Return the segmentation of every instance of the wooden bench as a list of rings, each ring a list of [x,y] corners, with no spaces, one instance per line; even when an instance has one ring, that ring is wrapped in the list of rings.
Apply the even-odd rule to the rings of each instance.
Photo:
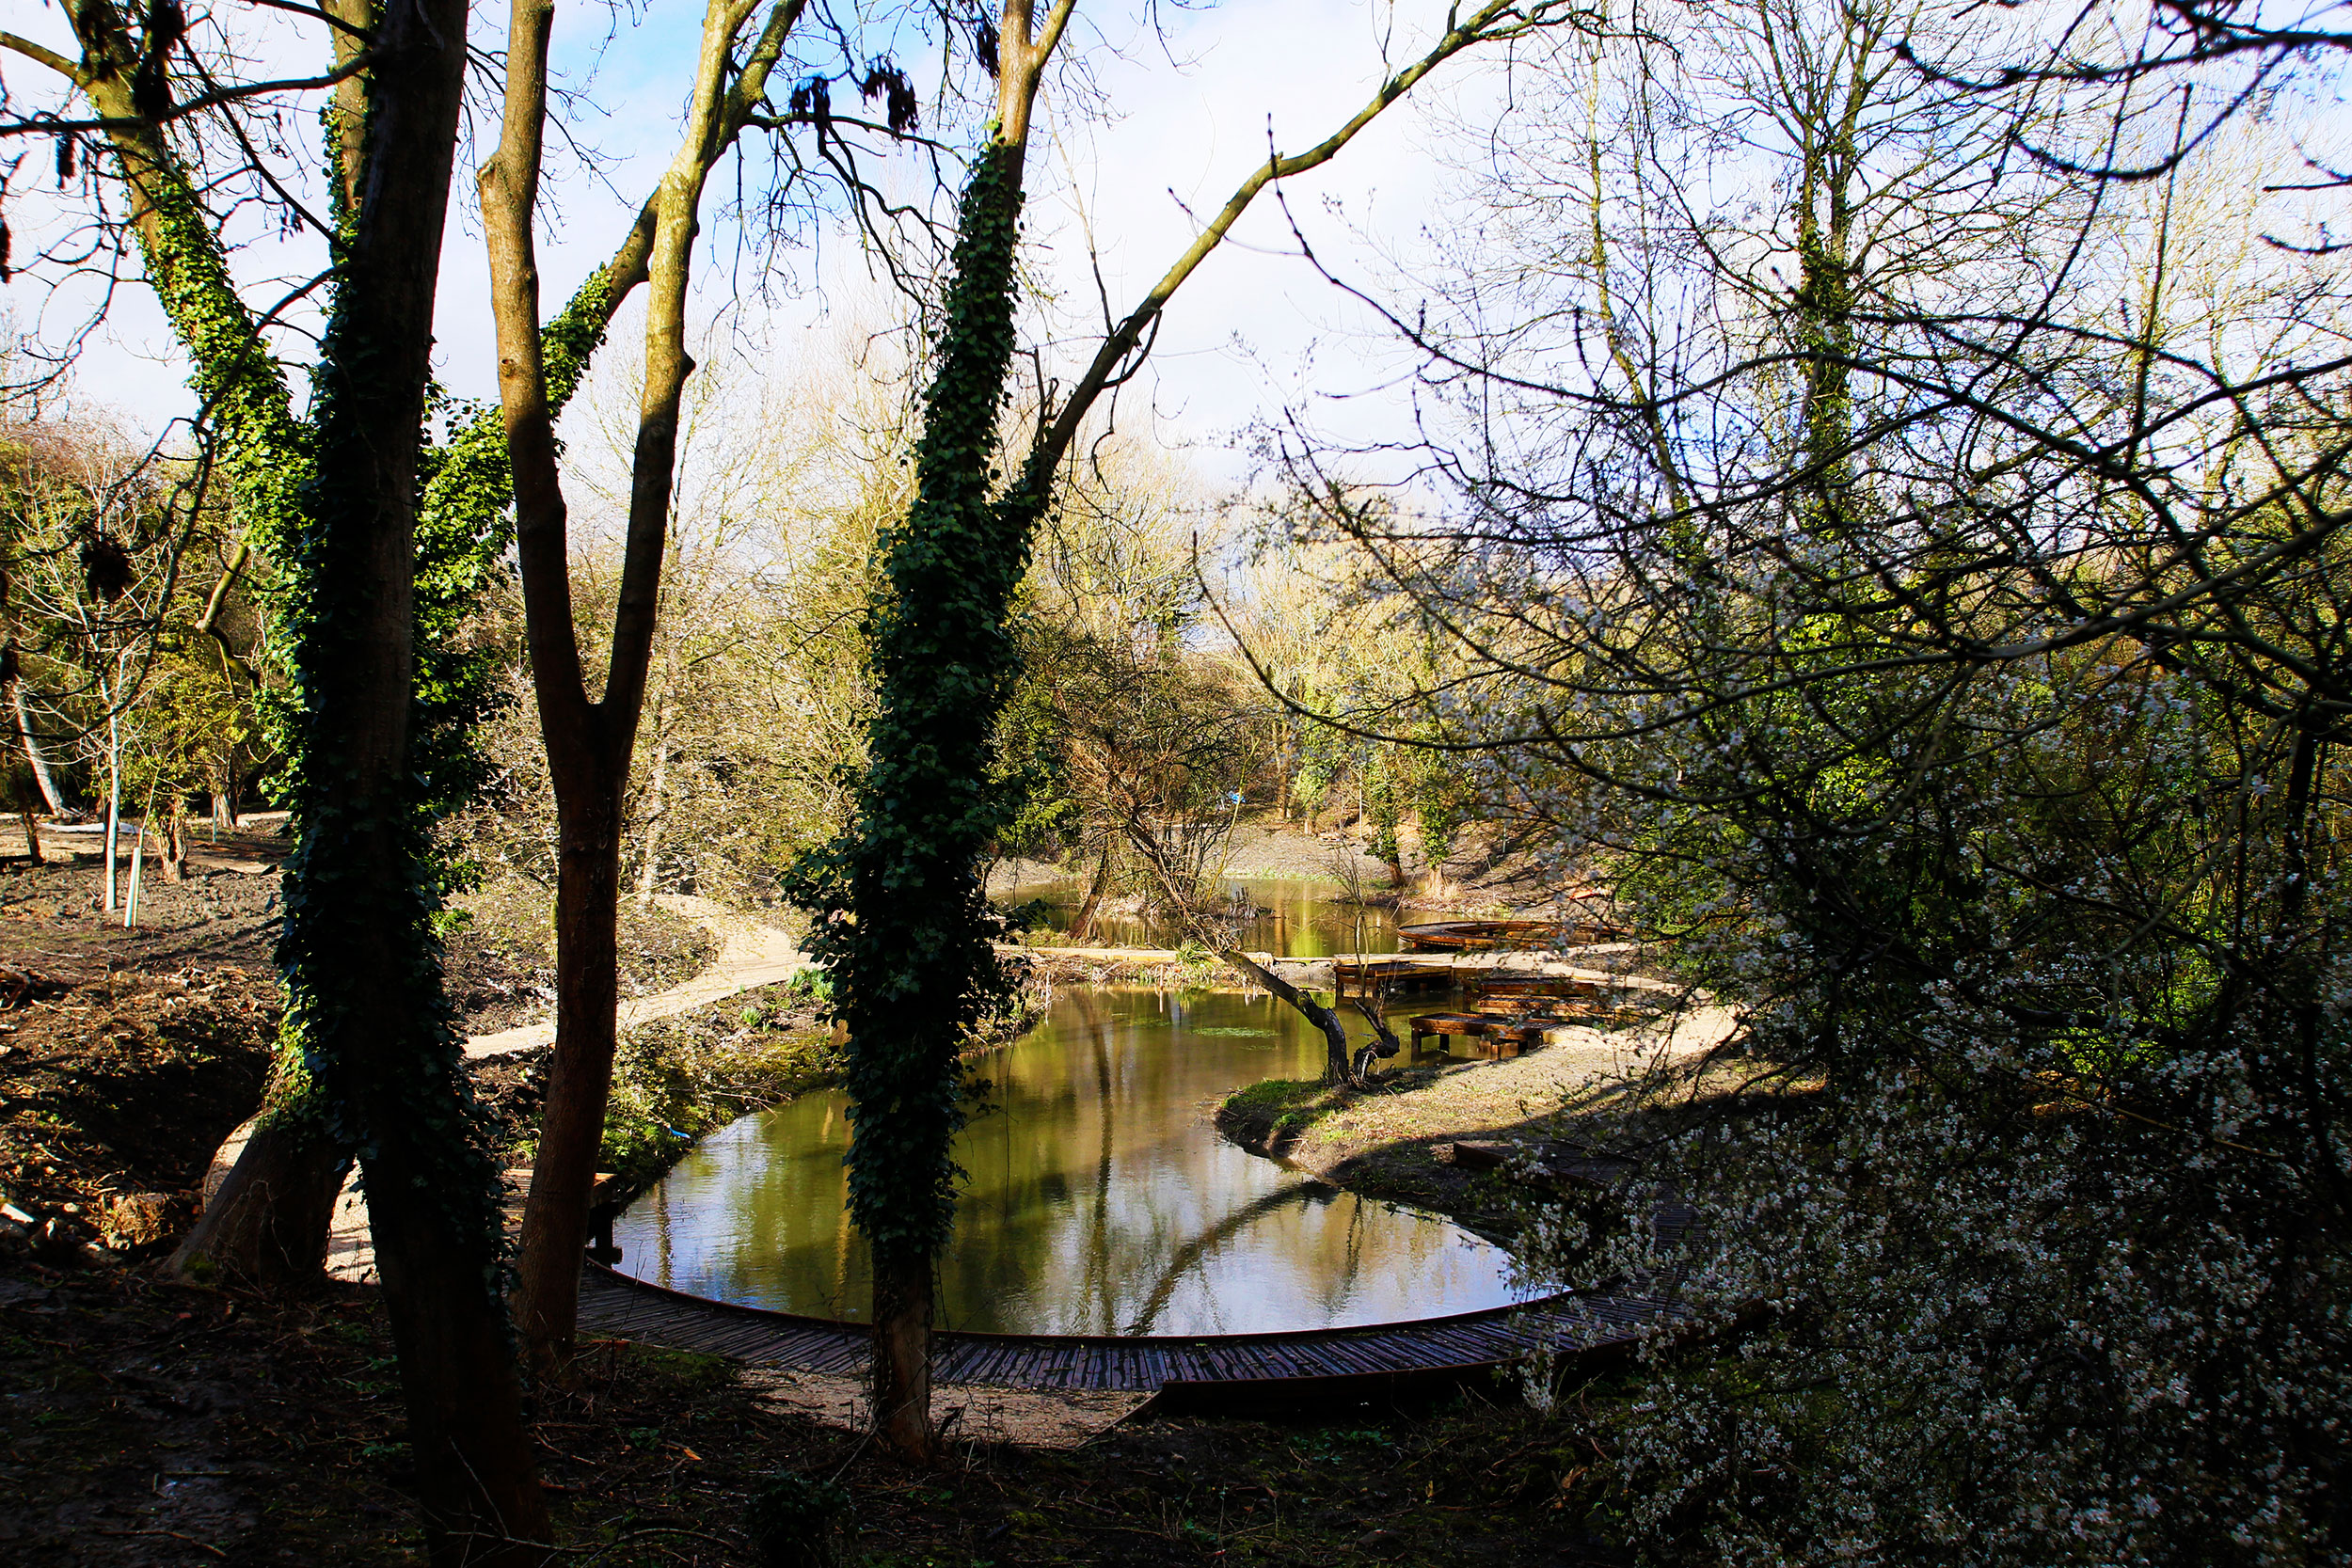
[[[1497,977],[1481,980],[1476,988],[1479,1000],[1508,998],[1523,1000],[1560,1001],[1598,998],[1604,990],[1599,983],[1572,977]]]
[[[1423,1038],[1456,1037],[1474,1042],[1471,1047],[1482,1054],[1499,1057],[1517,1056],[1531,1038],[1540,1039],[1544,1025],[1518,1020],[1500,1019],[1480,1014],[1449,1012],[1415,1016],[1410,1020],[1412,1057],[1417,1058],[1422,1054]]]
[[[612,1226],[632,1193],[614,1173],[595,1172],[589,1197],[589,1256],[602,1262],[617,1261],[621,1255],[612,1243]],[[502,1207],[510,1232],[518,1227],[534,1170],[530,1164],[508,1167],[501,1173]]]
[[[1422,1054],[1424,1038],[1453,1037],[1483,1037],[1492,1021],[1480,1015],[1446,1012],[1414,1016],[1409,1021],[1411,1055],[1416,1058]]]

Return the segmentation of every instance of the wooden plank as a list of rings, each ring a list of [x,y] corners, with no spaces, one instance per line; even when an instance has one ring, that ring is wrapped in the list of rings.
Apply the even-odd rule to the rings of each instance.
[[[937,1366],[942,1380],[1031,1387],[1156,1388],[1171,1384],[1204,1386],[1302,1379],[1412,1376],[1511,1359],[1542,1343],[1572,1349],[1628,1343],[1661,1317],[1688,1318],[1688,1311],[1655,1294],[1628,1292],[1562,1298],[1442,1320],[1372,1328],[1124,1341],[1096,1337],[944,1335]],[[846,1373],[862,1368],[869,1353],[866,1328],[715,1303],[640,1285],[625,1276],[591,1268],[582,1276],[581,1323],[589,1332],[815,1371]],[[1642,1289],[1661,1291],[1672,1280],[1663,1275]]]

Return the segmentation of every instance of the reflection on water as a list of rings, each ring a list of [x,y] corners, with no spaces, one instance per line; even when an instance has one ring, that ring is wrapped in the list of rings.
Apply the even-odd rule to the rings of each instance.
[[[1231,879],[1222,886],[1240,910],[1263,910],[1264,913],[1248,915],[1240,925],[1240,944],[1250,951],[1302,958],[1322,958],[1337,953],[1386,953],[1399,950],[1393,912],[1382,908],[1364,908],[1339,902],[1340,887],[1335,881],[1306,879]],[[1183,934],[1174,923],[1135,913],[1097,912],[1092,938],[1103,945],[1163,947],[1177,944]],[[1057,880],[1019,886],[999,901],[1007,907],[1034,900],[1046,905],[1047,924],[1053,930],[1068,932],[1084,902],[1084,881]]]
[[[1165,994],[1136,988],[1079,988],[1062,995],[1041,1029],[985,1065],[995,1085],[988,1107],[960,1136],[956,1158],[968,1173],[953,1243],[942,1262],[942,1327],[1013,1332],[1211,1334],[1372,1323],[1472,1310],[1510,1301],[1502,1252],[1441,1219],[1336,1191],[1226,1143],[1208,1120],[1216,1101],[1236,1086],[1266,1077],[1313,1077],[1320,1069],[1321,1042],[1292,1011],[1268,998],[1225,993]],[[800,1313],[863,1320],[868,1306],[868,1260],[845,1214],[846,1101],[834,1091],[734,1123],[701,1145],[615,1224],[623,1271],[693,1293]]]

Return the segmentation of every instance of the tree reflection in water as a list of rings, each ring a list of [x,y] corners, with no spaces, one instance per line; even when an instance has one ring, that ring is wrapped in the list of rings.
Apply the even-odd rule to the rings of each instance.
[[[1382,907],[1361,908],[1338,902],[1341,887],[1328,879],[1228,879],[1225,886],[1265,912],[1244,924],[1236,938],[1244,948],[1299,958],[1319,958],[1345,952],[1394,952],[1399,946],[1393,912]],[[1093,939],[1107,946],[1166,947],[1177,944],[1184,935],[1176,922],[1140,913],[1098,912],[1093,927]],[[1058,880],[1020,885],[1004,896],[1008,904],[1036,901],[1045,906],[1051,928],[1067,931],[1085,898],[1083,881]]]
[[[1073,988],[1036,1033],[987,1064],[993,1086],[986,1110],[961,1134],[956,1154],[966,1174],[954,1243],[941,1260],[942,1326],[986,1331],[1188,1335],[1340,1326],[1470,1311],[1511,1300],[1502,1253],[1442,1219],[1343,1193],[1226,1143],[1209,1122],[1215,1104],[1233,1087],[1266,1077],[1313,1077],[1324,1049],[1295,1013],[1269,999],[1225,992],[1164,993],[1138,988]],[[866,1254],[844,1215],[846,1125],[838,1094],[819,1094],[732,1125],[699,1147],[615,1226],[623,1270],[693,1293],[802,1313],[856,1320],[866,1306]]]

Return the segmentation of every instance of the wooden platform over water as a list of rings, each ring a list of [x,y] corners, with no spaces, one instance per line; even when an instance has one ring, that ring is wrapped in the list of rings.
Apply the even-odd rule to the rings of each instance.
[[[1069,1336],[941,1332],[935,1338],[934,1377],[940,1381],[1020,1387],[1157,1391],[1160,1406],[1185,1409],[1279,1409],[1333,1398],[1362,1399],[1439,1389],[1482,1377],[1547,1345],[1557,1354],[1597,1359],[1628,1354],[1645,1330],[1683,1315],[1670,1301],[1629,1294],[1565,1292],[1521,1305],[1439,1318],[1364,1327],[1217,1336]],[[718,1302],[658,1287],[590,1262],[583,1275],[580,1311],[580,1331],[800,1370],[840,1374],[863,1371],[869,1354],[866,1326]]]

